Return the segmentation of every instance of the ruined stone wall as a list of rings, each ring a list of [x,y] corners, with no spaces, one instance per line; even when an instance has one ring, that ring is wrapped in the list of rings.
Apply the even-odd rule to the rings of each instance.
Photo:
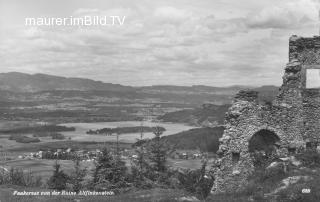
[[[247,181],[247,177],[251,174],[254,169],[253,162],[250,155],[249,148],[249,142],[253,135],[264,129],[271,131],[279,137],[281,145],[279,149],[280,154],[285,156],[288,152],[287,148],[290,146],[297,147],[301,147],[303,144],[303,139],[300,132],[302,120],[301,115],[299,115],[288,106],[265,106],[258,104],[257,99],[258,95],[251,91],[241,91],[236,97],[232,105],[226,115],[225,126],[226,128],[220,142],[219,153],[222,157],[213,166],[213,171],[215,174],[215,183],[213,188],[213,192],[236,191],[244,187],[239,185],[245,185]],[[240,158],[236,161],[232,160],[235,153],[240,153]]]
[[[293,35],[289,40],[289,62],[296,60],[300,61],[303,64],[320,64],[320,36],[316,36],[308,38],[299,37],[295,35]]]
[[[212,168],[215,175],[215,183],[212,189],[214,193],[230,191],[237,191],[247,183],[247,177],[254,171],[253,161],[249,152],[249,142],[252,136],[263,129],[269,130],[279,137],[280,141],[279,155],[286,156],[288,153],[288,149],[293,147],[299,150],[305,147],[307,141],[315,141],[319,139],[320,131],[320,96],[319,89],[305,89],[306,81],[305,77],[306,65],[316,65],[320,64],[320,37],[304,38],[292,36],[289,41],[289,62],[286,66],[283,78],[283,84],[280,89],[277,98],[273,101],[272,105],[260,105],[257,101],[258,93],[251,91],[240,91],[236,96],[232,105],[226,114],[225,123],[226,128],[221,139],[218,153],[222,157],[214,163]],[[233,157],[240,155],[237,159]]]
[[[306,142],[319,142],[320,140],[320,89],[306,89],[306,72],[307,68],[320,68],[320,36],[316,36],[308,38],[304,38],[295,36],[292,36],[289,41],[289,64],[294,62],[299,65],[300,72],[299,70],[300,78],[298,88],[300,94],[301,110],[301,115],[303,118],[303,125],[301,133],[302,133],[303,137]],[[286,94],[287,93],[284,89],[286,86],[284,81],[283,87],[282,94]]]
[[[308,89],[310,90],[303,91],[303,109],[304,127],[303,136],[306,142],[320,142],[320,95],[319,90],[318,90]]]

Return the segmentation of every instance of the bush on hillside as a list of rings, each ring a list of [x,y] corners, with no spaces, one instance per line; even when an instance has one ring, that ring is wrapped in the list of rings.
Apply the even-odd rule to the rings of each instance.
[[[31,171],[27,172],[25,172],[21,169],[17,168],[9,168],[11,169],[7,172],[3,170],[0,173],[0,184],[8,184],[22,186],[34,187],[38,187],[42,185],[42,178],[39,176],[35,176]]]
[[[54,168],[53,174],[49,179],[47,183],[50,189],[61,190],[65,190],[67,186],[67,182],[69,181],[69,176],[66,174],[60,169],[61,165],[56,161],[55,165],[53,166]]]
[[[296,158],[301,161],[304,166],[309,167],[320,167],[320,154],[317,152],[313,150],[307,150],[301,153],[296,155]]]
[[[187,171],[183,173],[179,173],[179,177],[178,178],[183,189],[190,193],[195,194],[198,199],[202,200],[206,199],[210,192],[213,185],[214,181],[213,177],[206,173],[206,163],[204,163],[200,169],[196,170],[187,170]]]
[[[311,202],[316,202],[320,201],[320,175],[316,173],[312,175],[312,179],[307,181],[301,180],[297,183],[289,185],[290,186],[283,190],[278,193],[278,201],[302,202],[306,201]],[[310,193],[309,193],[305,191],[310,190]]]
[[[71,175],[70,176],[69,182],[71,185],[73,191],[78,193],[84,186],[85,182],[84,181],[85,175],[86,177],[87,169],[85,168],[81,168],[80,161],[80,160],[77,156],[74,161],[74,169]]]

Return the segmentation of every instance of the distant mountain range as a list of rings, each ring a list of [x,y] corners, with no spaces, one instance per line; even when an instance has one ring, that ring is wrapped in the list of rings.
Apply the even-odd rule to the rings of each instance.
[[[8,73],[0,73],[0,118],[7,120],[25,120],[34,119],[54,121],[62,121],[62,117],[66,122],[97,121],[110,121],[133,120],[146,116],[150,118],[158,117],[158,120],[169,122],[175,122],[184,123],[201,126],[210,126],[219,125],[223,123],[225,113],[231,103],[233,98],[238,91],[249,88],[260,92],[260,101],[271,101],[278,92],[278,87],[274,86],[263,86],[258,88],[246,86],[214,87],[198,85],[192,86],[174,86],[164,85],[135,87],[109,83],[80,78],[68,78],[43,74],[35,74],[33,75],[15,72]]]
[[[13,72],[8,73],[0,73],[0,89],[3,90],[15,92],[38,92],[42,91],[63,90],[69,90],[88,91],[93,90],[102,91],[106,90],[111,91],[129,91],[133,89],[132,87],[119,85],[119,84],[104,83],[100,81],[96,81],[88,79],[78,78],[68,78],[62,77],[43,74],[36,74],[32,75],[23,73]]]
[[[149,94],[202,94],[227,95],[233,95],[243,89],[256,89],[262,92],[273,92],[278,90],[278,87],[274,86],[265,86],[257,88],[250,86],[241,86],[219,87],[214,87],[201,85],[187,86],[159,85],[138,87],[126,86],[118,84],[106,83],[89,79],[81,78],[69,78],[44,74],[30,74],[15,72],[10,72],[8,73],[0,73],[0,90],[15,92],[30,92],[53,91],[101,91],[117,91],[122,92],[131,91],[137,91]]]

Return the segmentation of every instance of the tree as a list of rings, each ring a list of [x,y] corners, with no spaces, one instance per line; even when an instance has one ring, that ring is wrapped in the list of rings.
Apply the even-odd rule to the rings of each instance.
[[[82,183],[86,174],[87,169],[82,169],[80,164],[80,160],[79,157],[76,157],[74,161],[74,171],[71,175],[70,178],[70,182],[73,186],[73,191],[77,192],[78,193],[83,187]]]
[[[126,174],[127,169],[125,165],[125,162],[121,161],[121,159],[117,157],[115,157],[106,149],[108,148],[104,148],[101,153],[98,157],[95,168],[94,173],[94,177],[93,181],[94,183],[95,189],[104,190],[113,190],[121,188],[126,186],[126,182],[127,172]]]
[[[151,142],[149,148],[150,157],[149,158],[153,165],[154,170],[157,172],[164,172],[166,169],[166,149],[165,145],[161,142],[161,136],[163,132],[164,131],[162,127],[157,126],[153,128],[153,132],[155,136]]]
[[[63,190],[66,188],[66,185],[70,177],[61,170],[60,169],[61,165],[59,164],[57,160],[56,161],[54,166],[53,176],[50,177],[48,181],[48,185],[50,189]]]

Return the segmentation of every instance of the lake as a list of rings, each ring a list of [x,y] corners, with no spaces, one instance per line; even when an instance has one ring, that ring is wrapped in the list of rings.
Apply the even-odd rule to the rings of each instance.
[[[99,135],[89,135],[85,133],[89,130],[95,130],[105,128],[127,127],[140,126],[142,122],[136,121],[124,121],[120,122],[108,122],[86,123],[71,123],[61,124],[59,125],[70,127],[75,127],[77,130],[70,132],[60,132],[67,137],[71,137],[75,141],[91,141],[102,142],[107,141],[109,142],[116,141],[116,135],[109,136]],[[160,126],[165,128],[166,130],[162,135],[165,136],[174,134],[191,129],[196,127],[175,123],[161,123],[148,121],[144,121],[142,126]],[[128,143],[133,143],[140,139],[140,133],[130,133],[126,134],[121,134],[118,141]],[[154,134],[150,132],[144,134],[143,138],[153,138]]]

